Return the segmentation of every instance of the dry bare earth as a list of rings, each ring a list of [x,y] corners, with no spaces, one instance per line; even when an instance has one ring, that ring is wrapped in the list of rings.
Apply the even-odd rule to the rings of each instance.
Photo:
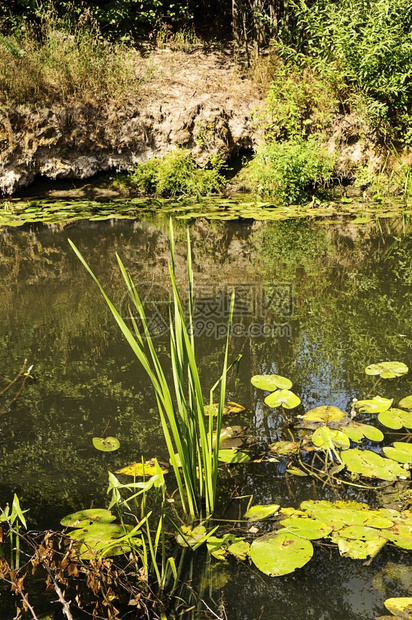
[[[219,154],[225,159],[241,150],[254,148],[260,138],[251,120],[251,111],[260,104],[262,96],[258,88],[237,66],[230,52],[205,53],[201,51],[188,53],[157,49],[145,57],[135,57],[135,76],[140,85],[136,95],[124,95],[98,102],[91,97],[73,98],[64,103],[46,105],[26,103],[12,107],[3,106],[0,110],[0,193],[13,194],[18,188],[29,185],[38,174],[53,179],[90,177],[98,172],[111,169],[124,170],[141,161],[164,154],[177,145],[191,149],[198,163],[204,165],[211,155]]]

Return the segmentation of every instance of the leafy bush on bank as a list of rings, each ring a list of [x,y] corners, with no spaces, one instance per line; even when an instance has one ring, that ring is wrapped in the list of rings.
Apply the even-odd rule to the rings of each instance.
[[[259,193],[273,197],[283,203],[296,204],[310,199],[314,190],[324,188],[332,177],[335,158],[325,152],[313,137],[308,140],[296,139],[284,142],[267,142],[260,148],[250,166],[250,173]]]
[[[159,158],[153,158],[143,163],[138,164],[130,176],[130,184],[139,190],[142,194],[163,197],[173,197],[181,195],[204,195],[219,191],[225,182],[224,178],[221,174],[222,162],[218,159],[212,159],[211,168],[207,169],[198,168],[190,151],[182,148],[178,148]]]

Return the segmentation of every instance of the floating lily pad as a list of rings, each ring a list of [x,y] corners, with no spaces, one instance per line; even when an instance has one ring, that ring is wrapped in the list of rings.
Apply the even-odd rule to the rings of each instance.
[[[234,551],[233,555],[235,555],[240,559],[245,559],[239,556],[244,552],[246,548],[244,539],[240,537],[237,537],[230,533],[221,538],[212,535],[208,537],[206,542],[208,550],[212,556],[222,561],[226,556],[230,548]],[[249,548],[248,542],[246,543],[248,550]]]
[[[392,408],[388,410],[379,414],[378,419],[380,423],[389,428],[396,430],[403,428],[412,428],[412,411],[407,411],[400,409],[396,408]]]
[[[340,429],[344,434],[348,436],[351,441],[355,442],[359,442],[366,438],[370,440],[379,442],[384,439],[384,434],[380,430],[373,426],[359,423],[355,422],[351,422]]]
[[[328,535],[333,529],[330,525],[318,520],[305,517],[292,517],[283,520],[280,522],[289,532],[308,539],[313,540],[322,538]]]
[[[407,396],[402,399],[399,402],[398,406],[402,408],[411,409],[412,409],[412,395],[408,395],[410,396]]]
[[[231,544],[228,548],[228,552],[235,557],[240,560],[245,560],[249,553],[250,548],[250,544],[246,541],[242,540]]]
[[[412,617],[412,598],[408,597],[401,597],[397,598],[390,598],[385,600],[384,604],[387,609],[398,618],[407,620]]]
[[[289,390],[292,386],[292,382],[288,379],[279,375],[274,374],[270,375],[256,375],[251,378],[251,382],[256,388],[268,391],[273,391],[277,389],[282,389]]]
[[[302,567],[313,557],[313,548],[312,544],[309,540],[284,532],[274,533],[268,534],[254,540],[250,548],[249,554],[252,560],[259,570],[268,575],[273,576],[282,576],[293,572],[298,568]]]
[[[328,424],[332,422],[338,422],[343,420],[347,418],[347,414],[340,409],[336,407],[332,406],[320,406],[307,411],[301,418],[306,422],[317,422],[321,423]]]
[[[281,505],[275,504],[271,504],[269,505],[256,505],[252,507],[244,514],[244,518],[247,518],[250,522],[260,521],[268,518],[274,515],[279,509]]]
[[[359,526],[366,526],[378,528],[389,528],[393,526],[393,520],[389,518],[381,510],[371,510],[367,504],[356,502],[350,502],[341,501],[334,503],[324,500],[318,501],[308,500],[301,503],[300,508],[313,518],[321,521],[332,527],[336,531],[348,526],[354,525]]]
[[[334,450],[335,447],[341,449],[345,450],[350,448],[350,440],[348,436],[342,432],[338,430],[331,429],[325,426],[323,426],[317,429],[316,429],[312,436],[312,441],[314,445],[324,450]]]
[[[176,535],[176,540],[178,544],[184,547],[192,547],[198,544],[206,535],[206,529],[203,525],[199,525],[193,528],[185,525],[181,525],[180,528],[181,534]]]
[[[250,460],[250,456],[245,453],[235,449],[224,449],[219,451],[218,456],[218,460],[222,462],[229,463],[235,463],[246,462]]]
[[[300,398],[288,389],[279,389],[266,397],[264,401],[269,407],[273,408],[281,406],[285,408],[290,409],[297,407],[301,402]]]
[[[362,413],[377,414],[388,410],[391,406],[393,402],[393,399],[388,399],[377,396],[372,399],[368,400],[359,400],[355,403],[355,407]]]
[[[122,474],[135,477],[139,477],[152,476],[156,474],[156,465],[154,460],[149,460],[144,463],[139,463],[135,462],[118,470],[115,471],[115,473]],[[161,467],[161,471],[166,474],[169,471],[165,468]]]
[[[389,540],[397,546],[404,549],[412,550],[412,524],[402,523],[395,523],[392,529],[387,531],[387,536]]]
[[[340,555],[343,557],[348,557],[352,559],[359,559],[374,558],[385,545],[387,541],[384,537],[377,537],[372,540],[363,540],[342,538],[337,535],[332,538],[332,542],[337,542]]]
[[[94,522],[109,523],[114,522],[116,518],[109,510],[103,509],[85,509],[68,515],[59,522],[64,526],[78,528],[83,528],[86,526],[90,525]]]
[[[92,441],[95,448],[100,451],[107,452],[111,452],[116,450],[120,447],[120,443],[118,439],[114,437],[109,437],[103,438],[97,437],[93,437]]]
[[[245,411],[245,407],[237,403],[230,401],[224,406],[223,411],[223,415],[237,414]],[[207,405],[205,408],[205,413],[207,416],[211,414],[214,416],[218,414],[219,406],[217,402],[212,405]]]
[[[381,363],[369,365],[365,370],[365,373],[369,375],[379,375],[383,378],[394,378],[402,376],[408,372],[408,368],[405,363],[399,362],[381,362]]]
[[[295,454],[299,452],[299,443],[292,441],[279,441],[274,443],[269,446],[271,452],[273,452],[279,456],[288,456],[291,454]]]
[[[372,451],[368,450],[363,451],[356,448],[342,452],[341,457],[348,470],[354,473],[360,474],[366,477],[384,479],[382,480],[395,481],[398,477],[403,478],[410,477],[410,474],[396,462],[390,459],[384,458]]]
[[[412,463],[412,444],[403,442],[394,442],[393,447],[384,447],[383,451],[387,457],[392,459],[401,463]]]

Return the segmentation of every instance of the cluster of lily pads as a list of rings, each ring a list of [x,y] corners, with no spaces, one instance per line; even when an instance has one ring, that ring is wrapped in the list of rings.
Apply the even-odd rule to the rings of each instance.
[[[392,201],[390,205],[381,205],[378,211],[376,205],[362,205],[362,215],[359,217],[359,204],[343,201],[304,205],[293,205],[285,206],[244,196],[236,196],[232,198],[224,198],[220,196],[206,198],[199,203],[192,199],[188,200],[137,198],[120,198],[103,201],[88,199],[47,199],[31,200],[11,199],[0,201],[0,227],[15,227],[31,223],[63,223],[81,220],[100,221],[112,219],[134,219],[144,213],[157,213],[182,219],[205,218],[211,220],[229,220],[250,219],[260,221],[277,221],[292,218],[303,218],[308,216],[325,218],[344,214],[354,217],[353,224],[365,224],[370,222],[377,216],[397,216],[401,213],[408,216],[412,213],[405,210],[405,206]]]
[[[393,399],[376,396],[370,399],[354,400],[349,414],[334,406],[320,406],[310,410],[297,417],[296,429],[297,437],[292,440],[275,442],[269,447],[277,457],[289,457],[289,462],[295,457],[299,462],[299,467],[289,467],[287,472],[298,475],[314,475],[330,482],[335,481],[351,484],[355,480],[362,486],[362,477],[391,482],[410,478],[409,466],[412,462],[412,444],[405,442],[394,442],[392,446],[382,447],[383,456],[363,444],[365,439],[371,442],[381,442],[384,438],[383,432],[374,426],[356,421],[355,417],[360,414],[376,415],[379,422],[385,427],[395,430],[412,428],[412,396],[405,397],[398,403],[398,407],[393,407]],[[300,399],[290,390],[292,383],[287,379],[278,375],[256,375],[250,380],[255,387],[271,392],[264,400],[269,407],[296,408],[300,403]],[[382,362],[367,367],[365,371],[368,375],[375,375],[382,379],[392,379],[408,373],[408,366],[399,362]],[[321,464],[316,468],[306,457],[313,452]],[[350,477],[336,479],[340,472],[348,472]],[[353,446],[361,443],[361,447]]]

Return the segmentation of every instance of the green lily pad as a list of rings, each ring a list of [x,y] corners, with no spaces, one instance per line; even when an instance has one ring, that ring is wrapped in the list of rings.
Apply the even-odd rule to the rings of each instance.
[[[363,540],[342,538],[338,536],[335,536],[331,539],[338,544],[339,552],[342,557],[348,557],[352,559],[361,559],[374,558],[385,545],[387,541],[384,537],[378,537],[372,540]]]
[[[273,576],[282,576],[293,572],[298,568],[302,567],[313,557],[313,547],[310,541],[308,540],[283,531],[275,534],[271,533],[254,540],[250,547],[249,554],[253,562],[259,570],[268,575]]]
[[[251,378],[251,382],[256,388],[268,391],[273,391],[277,389],[284,389],[289,390],[292,386],[292,382],[288,379],[279,375],[274,374],[270,375],[256,375]]]
[[[410,473],[403,468],[396,462],[390,459],[384,458],[372,451],[368,450],[363,451],[356,448],[342,452],[341,457],[347,468],[350,472],[362,475],[366,477],[384,479],[382,480],[395,481],[398,477],[403,478],[410,477]]]
[[[331,429],[325,426],[322,426],[315,430],[312,436],[312,443],[316,446],[324,450],[334,450],[335,447],[341,449],[345,450],[350,448],[350,440],[348,436],[342,432],[338,430]]]
[[[203,525],[199,525],[193,528],[189,526],[181,525],[179,530],[183,533],[176,536],[176,540],[178,544],[184,547],[188,546],[192,547],[199,543],[206,535],[206,529]]]
[[[254,522],[263,520],[268,518],[274,515],[279,509],[281,505],[273,504],[268,505],[256,505],[252,507],[244,514],[244,518],[246,518],[250,521]]]
[[[381,363],[369,365],[365,370],[365,373],[369,375],[379,375],[383,378],[394,378],[402,376],[408,372],[408,368],[405,363],[399,362],[381,362]]]
[[[285,408],[290,409],[297,407],[301,402],[300,398],[288,389],[279,389],[266,397],[264,401],[269,407],[273,408],[281,406]]]
[[[236,542],[232,544],[228,547],[228,552],[235,557],[240,560],[245,560],[249,553],[250,548],[250,544],[243,540],[242,541]]]
[[[269,446],[271,452],[273,452],[279,456],[287,456],[291,454],[295,454],[299,452],[299,443],[292,441],[279,441],[274,443]]]
[[[109,523],[114,522],[116,518],[109,510],[103,509],[85,509],[68,515],[59,522],[64,526],[68,527],[81,528],[90,525],[94,522]]]
[[[368,400],[360,400],[355,403],[355,407],[362,413],[377,414],[388,410],[391,406],[393,402],[393,399],[388,399],[377,396],[372,399]]]
[[[246,462],[250,460],[250,456],[245,453],[235,449],[224,449],[219,451],[218,456],[218,460],[222,462],[229,463],[235,463]]]
[[[366,526],[378,528],[389,528],[393,526],[393,520],[386,516],[387,510],[383,514],[381,510],[371,510],[367,504],[351,501],[340,501],[333,503],[326,500],[316,501],[312,500],[308,500],[301,503],[300,508],[310,516],[325,523],[333,528],[333,530],[338,531],[345,527],[354,525],[359,526]]]
[[[97,437],[93,437],[92,441],[95,448],[100,451],[107,452],[111,452],[116,450],[120,447],[120,443],[118,439],[114,437],[109,437],[103,438]]]
[[[385,600],[384,603],[385,607],[395,616],[398,618],[407,620],[412,617],[412,597],[400,597],[398,598],[390,598]]]
[[[384,434],[380,430],[373,426],[355,422],[351,422],[350,424],[344,426],[340,429],[344,434],[348,436],[351,441],[355,442],[359,442],[366,438],[370,440],[379,442],[384,439]]]
[[[392,459],[401,463],[412,463],[412,444],[404,442],[394,442],[393,447],[384,447],[383,451],[387,457]]]
[[[229,533],[222,538],[217,537],[212,535],[208,537],[206,543],[209,553],[217,559],[221,560],[225,559],[228,551],[232,548],[231,553],[241,559],[239,554],[242,554],[245,550],[245,542],[243,538],[234,536],[235,535]],[[246,543],[248,550],[250,544]]]
[[[403,523],[395,523],[392,529],[387,531],[387,536],[389,540],[397,546],[403,549],[412,550],[412,525]]]
[[[331,532],[333,528],[325,523],[318,520],[305,517],[290,517],[279,522],[291,533],[312,540],[323,538]]]
[[[327,424],[337,422],[344,420],[348,415],[340,409],[336,407],[332,406],[319,406],[308,411],[301,418],[306,422],[317,422]]]
[[[380,423],[389,428],[396,430],[403,428],[412,428],[412,411],[405,411],[401,409],[396,408],[392,408],[388,410],[379,414],[378,419]]]
[[[382,534],[382,530],[378,530],[378,529],[367,526],[352,525],[347,527],[346,527],[339,530],[339,536],[343,538],[366,541],[371,540],[376,540],[377,538],[386,537]]]
[[[407,396],[402,399],[399,402],[398,406],[402,408],[411,409],[412,409],[412,395],[408,395],[410,396]]]

